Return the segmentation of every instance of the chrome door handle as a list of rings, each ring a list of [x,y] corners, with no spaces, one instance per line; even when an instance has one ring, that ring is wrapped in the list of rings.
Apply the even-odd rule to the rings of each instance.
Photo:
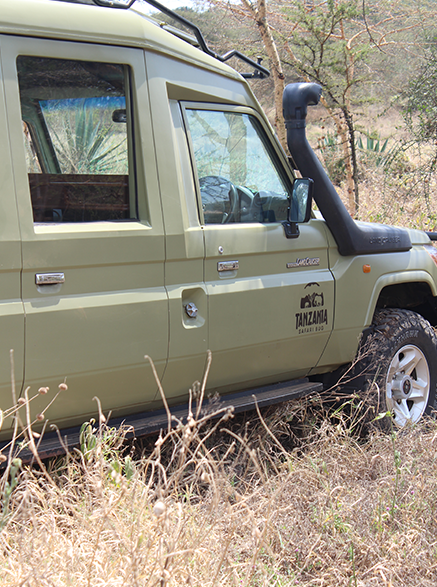
[[[57,273],[44,273],[35,275],[35,282],[37,286],[48,285],[63,284],[65,281],[65,276],[63,272]]]
[[[239,262],[240,261],[236,260],[234,261],[228,261],[218,262],[217,266],[217,270],[218,272],[239,270]]]

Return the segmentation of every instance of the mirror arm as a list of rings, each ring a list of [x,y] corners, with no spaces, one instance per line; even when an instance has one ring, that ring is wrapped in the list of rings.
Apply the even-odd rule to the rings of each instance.
[[[292,170],[296,171],[298,168],[292,156],[291,155],[287,155],[287,159],[290,166]]]
[[[286,238],[289,239],[295,238],[299,237],[300,233],[298,224],[296,222],[284,221],[282,223],[284,230]]]

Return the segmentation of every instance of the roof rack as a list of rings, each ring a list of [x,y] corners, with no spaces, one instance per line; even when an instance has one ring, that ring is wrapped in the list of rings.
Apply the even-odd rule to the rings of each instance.
[[[189,29],[194,35],[198,46],[202,51],[220,61],[225,62],[234,57],[244,62],[256,70],[251,73],[241,73],[242,77],[249,79],[255,78],[260,79],[264,79],[270,75],[269,70],[261,65],[262,58],[259,56],[256,62],[240,52],[236,50],[229,51],[223,55],[218,54],[209,48],[199,28],[193,23],[174,11],[168,8],[156,0],[144,0],[145,2]],[[96,5],[114,8],[128,9],[134,4],[136,0],[93,0]],[[187,35],[181,34],[175,28],[166,26],[165,29],[187,42],[191,42]]]

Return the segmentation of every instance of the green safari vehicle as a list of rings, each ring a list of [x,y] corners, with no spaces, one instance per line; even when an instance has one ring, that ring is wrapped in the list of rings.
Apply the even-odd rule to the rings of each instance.
[[[61,382],[69,384],[44,414],[61,429],[73,429],[96,415],[96,395],[115,421],[128,421],[138,434],[163,426],[162,401],[147,355],[153,359],[169,404],[182,414],[193,381],[202,377],[208,349],[213,355],[206,389],[239,409],[280,401],[326,389],[357,358],[361,376],[348,384],[362,392],[376,381],[381,392],[379,411],[392,410],[397,426],[416,422],[434,407],[437,378],[437,349],[433,326],[437,325],[437,254],[431,233],[352,221],[308,143],[304,132],[307,107],[321,99],[317,84],[291,84],[283,95],[289,148],[299,180],[245,78],[267,76],[265,67],[234,51],[250,72],[242,75],[224,63],[229,58],[210,52],[199,30],[192,25],[193,36],[157,22],[137,9],[134,0],[95,0],[95,4],[49,0],[0,0],[0,325],[0,409],[11,406],[11,348],[16,395],[48,386],[51,392],[30,402],[33,416],[43,411]],[[13,418],[3,421],[3,441],[12,436]],[[179,19],[177,15],[152,0],[150,4]],[[312,212],[313,199],[321,212]]]

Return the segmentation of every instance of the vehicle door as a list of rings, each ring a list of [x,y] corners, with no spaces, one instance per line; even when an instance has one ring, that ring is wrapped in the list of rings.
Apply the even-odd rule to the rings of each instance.
[[[24,364],[24,311],[21,296],[21,244],[11,160],[7,119],[4,100],[4,76],[3,71],[0,67],[0,173],[1,177],[0,220],[0,324],[2,335],[0,341],[0,408],[3,413],[15,403],[12,391],[13,382],[16,399],[21,390],[23,380]],[[9,429],[11,422],[3,422],[3,430]]]
[[[143,54],[141,50],[8,36],[2,38],[2,66],[7,80],[6,97],[22,243],[22,293],[26,318],[25,381],[35,389],[44,384],[55,390],[66,377],[68,389],[51,407],[48,415],[59,423],[78,423],[96,412],[95,395],[100,398],[104,410],[119,415],[150,407],[157,388],[149,365],[144,359],[145,354],[152,356],[161,376],[166,365],[168,352],[168,302],[164,284],[164,235],[153,147],[147,87]]]
[[[156,156],[166,238],[166,256],[165,283],[169,299],[169,358],[162,382],[166,396],[171,403],[185,402],[194,381],[201,379],[207,356],[207,303],[203,272],[204,247],[203,230],[197,212],[196,189],[192,171],[184,124],[179,103],[180,96],[187,92],[193,73],[193,68],[187,63],[168,55],[147,51],[145,55],[151,107]],[[201,79],[203,88],[205,77],[195,70],[196,80]],[[195,306],[194,314],[189,310]]]
[[[328,266],[327,245],[324,222],[314,219],[300,226],[297,238],[286,238],[283,223],[287,218],[293,179],[286,167],[284,154],[269,137],[269,131],[262,119],[248,108],[185,102],[183,106],[184,118],[189,138],[198,192],[199,213],[203,227],[205,247],[204,276],[208,299],[208,344],[213,356],[209,387],[224,390],[279,381],[306,375],[317,363],[329,338],[333,323],[334,281]]]

